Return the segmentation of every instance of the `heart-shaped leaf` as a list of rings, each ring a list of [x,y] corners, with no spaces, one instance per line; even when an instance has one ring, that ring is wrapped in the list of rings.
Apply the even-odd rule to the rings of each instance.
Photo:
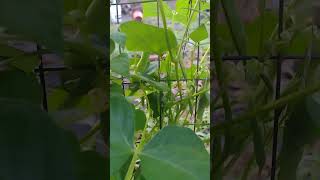
[[[110,124],[111,128],[110,137],[110,142],[111,150],[110,148],[111,165],[110,169],[112,169],[110,173],[112,176],[119,172],[126,162],[131,160],[131,155],[132,157],[134,147],[133,143],[134,135],[134,110],[132,106],[128,103],[124,96],[120,95],[112,95],[110,98]]]
[[[200,26],[190,34],[190,37],[193,41],[198,42],[199,42],[206,39],[207,37],[208,39],[208,33],[204,24],[203,24]]]
[[[1,123],[0,130],[0,179],[21,180],[21,179],[28,180],[75,180],[74,164],[72,161],[72,149],[66,140],[61,129],[57,127],[45,112],[41,110],[39,105],[34,105],[21,100],[4,99],[0,97],[0,119]]]
[[[160,131],[144,148],[140,155],[141,159],[141,172],[145,179],[160,180],[166,179],[167,180],[175,180],[179,179],[188,180],[210,180],[210,170],[209,155],[200,139],[191,129],[179,127],[171,126],[167,126]]]
[[[152,53],[161,54],[166,51],[168,50],[167,44],[165,40],[166,39],[165,34],[165,29],[135,21],[130,21],[120,25],[120,28],[121,32],[125,33],[127,37],[127,39],[126,46],[128,50],[133,51],[143,51]],[[172,49],[176,47],[177,43],[176,38],[174,34],[171,30],[168,30],[168,37],[170,46]]]

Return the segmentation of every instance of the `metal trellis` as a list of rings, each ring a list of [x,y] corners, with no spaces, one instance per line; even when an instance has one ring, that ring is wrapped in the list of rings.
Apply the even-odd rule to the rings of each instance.
[[[159,2],[156,0],[141,1],[129,2],[121,2],[118,0],[116,0],[115,3],[110,3],[110,7],[115,6],[116,6],[116,12],[117,10],[116,19],[117,19],[116,24],[120,24],[120,19],[118,11],[118,6],[130,4],[134,4],[153,3],[157,3],[157,26],[160,27],[160,15]],[[160,108],[159,110],[160,114],[159,119],[159,128],[161,129],[163,125],[163,111],[164,103],[162,99],[163,99],[163,92],[160,92],[159,95]],[[180,79],[171,79],[168,81],[180,83],[181,82],[186,82],[192,80],[194,81],[196,89],[196,94],[198,91],[198,82],[201,80],[206,80],[208,79],[198,78],[194,79],[182,78],[183,79],[178,78]],[[195,132],[196,124],[197,109],[198,101],[198,96],[196,96],[195,99],[195,108],[193,113],[194,115],[194,122],[189,124],[194,126],[193,128]],[[158,80],[159,82],[163,82],[167,81],[166,79],[162,79],[160,69],[161,65],[161,61],[159,56],[158,58],[158,74],[159,78]],[[197,51],[197,63],[196,72],[198,75],[199,71],[200,53],[200,47],[198,44]],[[130,82],[125,82],[122,78],[123,91],[125,91],[125,85],[129,85],[132,83]],[[198,25],[199,27],[201,22],[200,11],[200,7],[199,5],[198,21]],[[167,2],[170,1],[177,1],[175,0],[162,0]],[[191,43],[189,41],[185,43]]]

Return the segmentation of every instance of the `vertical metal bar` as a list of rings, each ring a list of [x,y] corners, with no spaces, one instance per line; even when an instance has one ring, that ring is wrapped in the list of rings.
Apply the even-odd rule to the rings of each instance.
[[[118,8],[119,4],[118,6],[118,0],[116,0],[116,16],[117,24],[119,24],[119,15]]]
[[[38,53],[38,57],[40,58],[39,73],[40,82],[42,87],[42,105],[45,111],[48,111],[48,105],[47,98],[46,85],[44,73],[43,66],[43,62],[42,55]],[[39,46],[37,43],[36,48],[37,52],[41,50],[40,44]]]
[[[275,109],[274,114],[273,142],[272,155],[272,159],[271,176],[271,180],[275,180],[276,174],[277,164],[277,155],[278,135],[278,126],[280,114],[281,114],[281,110],[279,109]],[[281,85],[281,73],[282,69],[281,64],[282,66],[282,59],[280,51],[278,54],[278,60],[276,66],[277,69],[276,74],[276,93],[275,98],[278,99],[279,99],[280,95]],[[284,0],[279,0],[279,18],[278,35],[278,39],[281,40],[281,35],[283,31],[283,24],[284,4]]]
[[[159,128],[162,129],[163,121],[163,117],[162,115],[163,111],[162,96],[163,92],[161,91],[160,91],[159,95],[159,99],[160,103],[159,101],[160,106],[159,109],[160,109],[159,116]],[[159,3],[157,0],[157,26],[160,27],[160,22],[159,7]],[[158,69],[159,83],[161,80],[161,74],[160,70],[161,66],[160,55],[158,58]]]
[[[213,169],[214,161],[216,157],[214,157],[215,150],[213,134],[214,134],[213,128],[214,126],[214,108],[212,104],[213,100],[214,99],[210,97],[210,142],[210,179],[214,180],[214,174]],[[210,76],[209,80],[210,84],[210,96],[213,95],[214,95],[214,88],[213,84],[214,76],[214,59],[211,55],[213,54],[212,52],[213,48],[210,48],[210,65],[209,64],[210,70]],[[210,1],[210,23],[216,21],[217,17],[216,18],[217,14],[216,11],[218,10],[218,6],[219,7],[217,2],[220,2],[217,0],[213,0],[215,1]],[[210,35],[210,47],[212,47],[214,46],[213,41],[214,36],[212,35]],[[214,28],[209,30],[211,31],[212,29],[212,32],[216,31],[216,27],[212,27]]]
[[[195,99],[195,108],[194,112],[195,110],[194,121],[194,132],[196,131],[197,115],[198,100],[199,96],[196,96]],[[197,58],[196,73],[198,76],[199,70],[200,53],[200,43],[200,42],[196,44],[198,44],[197,51]],[[198,16],[198,25],[200,28],[201,22],[201,1],[199,4],[198,11],[199,9]],[[195,82],[195,92],[198,93],[198,86],[199,80],[198,82],[198,77],[196,77]]]
[[[121,24],[120,23],[119,12],[118,13],[119,0],[116,0],[116,15],[117,25]],[[124,80],[123,76],[121,77],[122,81],[122,87],[123,93],[125,96],[125,89]],[[119,53],[121,53],[121,48],[119,44]]]

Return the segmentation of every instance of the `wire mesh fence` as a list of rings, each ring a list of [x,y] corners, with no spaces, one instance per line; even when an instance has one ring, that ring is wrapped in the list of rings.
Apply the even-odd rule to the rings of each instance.
[[[277,75],[276,85],[275,89],[276,93],[275,99],[278,99],[280,95],[281,79],[281,64],[282,60],[286,59],[291,60],[300,60],[304,59],[304,56],[282,56],[281,54],[277,54],[279,55],[267,57],[266,59],[277,61],[277,70],[276,77]],[[275,179],[277,151],[278,122],[280,114],[278,110],[275,110],[274,120],[273,143],[272,157],[271,180]],[[118,0],[114,3],[110,3],[110,7],[115,6],[116,11],[116,23],[120,25],[120,19],[118,6],[129,4],[154,3],[159,1],[153,0],[148,1],[130,2],[121,2]],[[242,61],[253,60],[257,60],[260,58],[257,56],[224,56],[221,58],[225,61]],[[279,10],[278,14],[279,18],[278,35],[278,39],[281,40],[281,34],[283,30],[283,13],[284,5],[283,0],[279,0]],[[181,81],[194,81],[196,85],[196,94],[198,91],[198,87],[197,85],[199,80],[208,80],[206,79],[173,79],[172,81],[180,82]],[[199,71],[200,51],[199,46],[197,49],[197,72]],[[160,27],[160,18],[159,7],[157,4],[157,26]],[[162,107],[160,111],[159,122],[160,120],[159,128],[162,129],[162,119],[163,121],[162,113]],[[130,84],[129,82],[122,81],[123,92],[125,89],[125,85]],[[214,125],[214,120],[211,108],[211,114],[210,123]],[[319,60],[320,57],[313,56],[309,59],[315,60]],[[161,106],[159,106],[163,107],[162,94],[160,93],[160,97]],[[195,104],[198,105],[198,95],[195,99]],[[161,67],[161,62],[158,58],[158,67]],[[214,72],[213,66],[211,65],[210,72]],[[199,14],[198,24],[200,27],[200,12]],[[210,57],[210,62],[212,63],[214,61],[213,57]],[[168,81],[163,79],[159,78],[158,81]],[[195,108],[194,113],[196,116],[197,112],[197,108]],[[195,127],[196,121],[193,123],[194,127],[195,132]],[[164,0],[167,1],[175,1],[173,0]],[[214,147],[211,147],[211,151],[212,151]],[[199,7],[199,13],[200,11],[200,5]],[[160,70],[158,73],[160,74]]]
[[[43,108],[48,112],[48,107],[47,92],[46,83],[45,72],[50,72],[70,70],[70,68],[64,66],[54,67],[44,67],[42,60],[42,56],[39,52],[39,56],[41,60],[39,67],[34,71],[38,74],[42,88],[43,98]],[[278,55],[267,57],[266,59],[277,61],[277,77],[275,90],[276,94],[275,99],[278,99],[280,95],[281,85],[281,80],[282,66],[281,62],[284,60],[303,60],[306,56],[294,56],[278,54]],[[274,122],[273,141],[272,158],[271,179],[274,180],[276,176],[277,158],[278,146],[277,148],[278,140],[278,121],[280,115],[278,109],[274,113]],[[118,6],[129,4],[158,3],[157,0],[130,2],[121,2],[118,0],[114,3],[110,2],[109,7],[116,6],[116,23],[120,25],[120,18],[118,10]],[[279,0],[278,25],[278,39],[281,40],[281,34],[283,30],[284,4],[284,0]],[[252,56],[224,56],[221,58],[225,61],[233,61],[256,60],[260,57],[256,56]],[[209,80],[207,79],[171,79],[170,81],[180,82],[183,81],[194,81],[196,89],[196,94],[198,91],[198,87],[197,85],[199,81]],[[197,52],[197,63],[196,72],[199,72],[200,51],[200,47],[198,45]],[[164,117],[162,117],[162,108],[160,110],[159,124],[159,128],[162,129],[162,122]],[[157,26],[160,27],[160,15],[159,8],[157,5]],[[320,56],[312,56],[308,59],[315,60],[320,60]],[[129,82],[127,82],[122,79],[123,89],[124,91],[125,85],[132,84]],[[160,93],[160,97],[161,107],[163,107],[164,103],[166,103],[162,101],[162,93]],[[194,104],[198,106],[198,96],[196,96]],[[214,119],[212,115],[209,123],[214,124]],[[195,118],[195,122],[190,124],[194,126],[194,131],[196,126],[196,120]],[[158,67],[161,67],[161,62],[158,58]],[[197,108],[195,108],[194,111],[195,117],[197,114]],[[199,14],[198,24],[200,27],[200,12]],[[159,78],[158,81],[168,81],[164,79]],[[213,72],[214,71],[213,66],[211,66],[210,71]],[[41,47],[37,45],[37,50],[40,51]],[[213,57],[211,57],[210,62],[214,61]],[[163,0],[166,1],[176,1],[174,0]],[[205,124],[203,125],[207,126],[210,124]],[[78,68],[81,69],[88,69],[86,68]],[[158,73],[160,74],[160,70]]]
[[[265,61],[273,61],[276,65],[276,80],[274,89],[275,95],[272,99],[277,100],[280,98],[280,94],[283,82],[282,75],[283,71],[283,63],[286,61],[302,61],[306,59],[312,61],[316,61],[320,60],[318,55],[313,55],[308,54],[300,56],[296,55],[284,54],[278,53],[278,54],[265,57]],[[279,149],[278,144],[279,124],[281,117],[281,110],[275,109],[273,113],[273,123],[272,140],[271,159],[269,175],[270,179],[273,180],[277,179],[277,174],[279,163],[278,155]],[[285,16],[284,14],[285,8],[285,4],[284,0],[277,0],[277,9],[277,40],[279,41],[283,40],[283,35],[285,24],[284,20]],[[238,62],[249,61],[258,61],[260,57],[253,55],[237,55],[231,56],[227,55],[221,57],[224,62],[234,61]],[[213,112],[216,110],[214,106],[210,108],[211,118],[210,123],[212,128],[216,124]],[[213,66],[215,60],[212,55],[210,61],[211,65],[210,72],[215,72],[214,65]],[[213,152],[215,147],[213,147],[213,140],[211,140],[211,153]],[[211,164],[216,158],[211,154]],[[211,75],[210,82],[212,82],[213,78]],[[210,134],[215,134],[212,130]],[[213,92],[212,88],[210,92]],[[296,173],[295,171],[291,173]]]

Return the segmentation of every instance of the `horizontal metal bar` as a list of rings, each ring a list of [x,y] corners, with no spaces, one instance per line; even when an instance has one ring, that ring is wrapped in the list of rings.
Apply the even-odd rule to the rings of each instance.
[[[89,67],[91,66],[85,67],[80,67],[74,68],[63,66],[59,66],[61,67],[48,67],[42,68],[42,71],[45,72],[63,71],[68,70],[94,70],[97,68],[95,67]],[[37,68],[33,70],[37,73],[41,71],[40,70],[39,68]],[[104,67],[103,65],[102,68]]]
[[[157,0],[149,0],[147,1],[142,1],[132,2],[118,3],[110,3],[110,5],[120,5],[133,4],[146,3],[157,2]],[[176,1],[174,0],[162,0],[165,1]]]
[[[225,56],[221,58],[225,61],[229,61],[246,60],[256,60],[260,57],[258,56]],[[282,56],[281,58],[285,60],[303,60],[307,58],[306,56],[294,56],[291,55],[287,56]],[[276,60],[278,59],[278,56],[272,56],[268,57],[265,57],[265,59]],[[313,56],[309,59],[314,60],[320,60],[320,56]]]

